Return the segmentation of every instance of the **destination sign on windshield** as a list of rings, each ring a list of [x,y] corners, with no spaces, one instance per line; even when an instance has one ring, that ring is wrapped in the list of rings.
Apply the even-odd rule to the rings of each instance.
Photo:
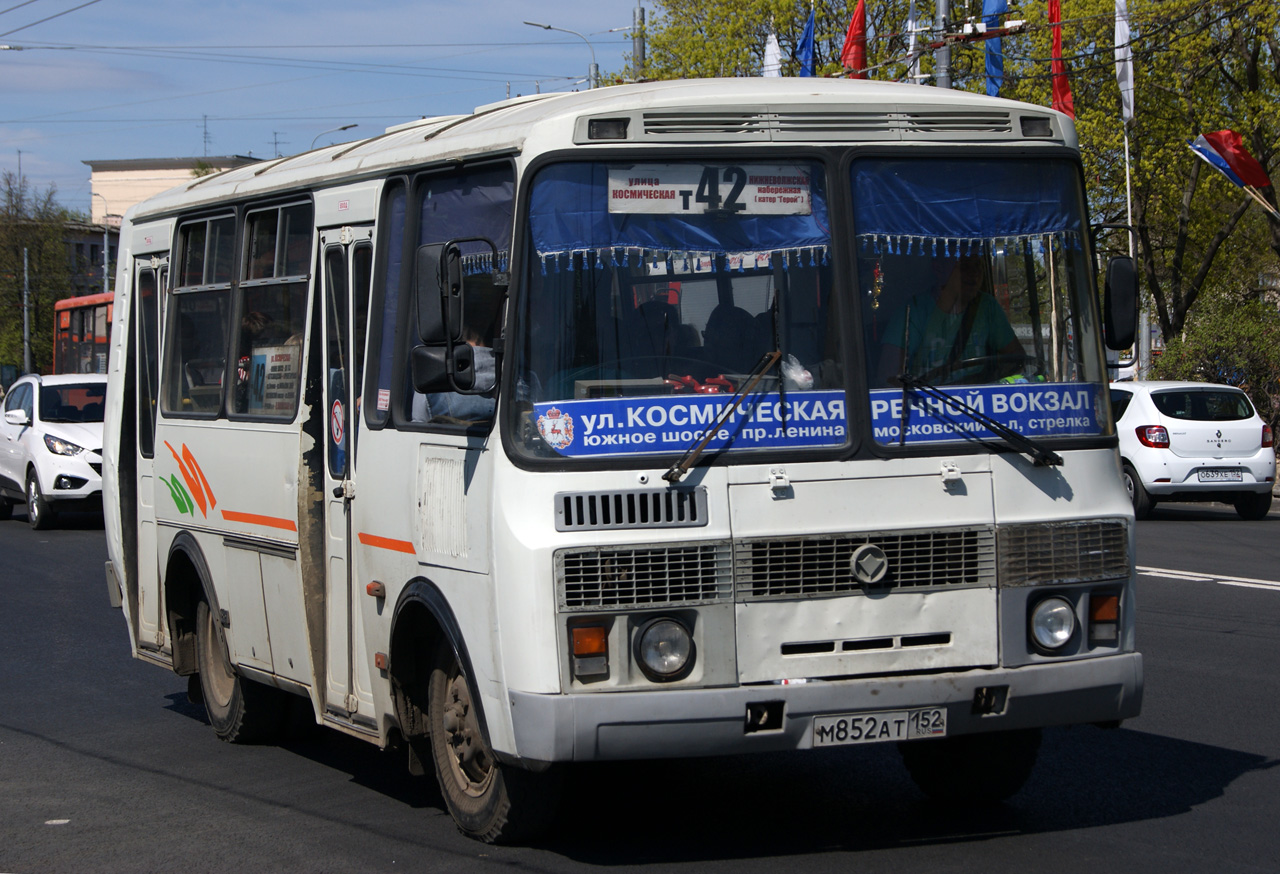
[[[748,164],[731,165],[645,164],[609,168],[609,186],[608,207],[610,213],[695,215],[704,213],[755,215],[809,215],[812,209],[809,167],[800,165]]]

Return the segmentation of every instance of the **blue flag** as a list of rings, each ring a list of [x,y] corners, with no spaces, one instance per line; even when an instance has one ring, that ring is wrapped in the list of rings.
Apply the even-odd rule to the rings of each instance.
[[[986,69],[987,81],[986,92],[988,96],[998,96],[1003,83],[1003,58],[1001,37],[986,39]],[[989,31],[1000,26],[1000,16],[1007,13],[1007,0],[983,0],[983,21]]]
[[[814,65],[814,51],[815,19],[813,10],[811,10],[804,30],[797,48],[797,57],[801,67],[799,75],[803,77],[811,77],[815,76]]]

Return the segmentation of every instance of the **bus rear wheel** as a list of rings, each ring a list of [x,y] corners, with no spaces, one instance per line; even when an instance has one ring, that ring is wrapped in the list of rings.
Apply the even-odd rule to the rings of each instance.
[[[909,773],[918,788],[935,801],[948,805],[965,804],[992,804],[1004,801],[1020,790],[1030,776],[1037,757],[1041,739],[1041,730],[1036,728],[958,736],[943,739],[910,741],[899,744],[899,750]]]
[[[222,625],[203,598],[197,605],[197,654],[200,692],[210,724],[219,738],[232,743],[254,743],[274,740],[281,736],[288,713],[288,699],[279,691],[245,679],[237,674],[231,662]]]
[[[428,714],[431,755],[437,780],[450,814],[462,832],[487,843],[509,844],[531,839],[546,830],[554,819],[560,792],[561,774],[555,769],[539,774],[499,763],[485,738],[474,702],[474,693],[455,653],[447,642],[442,642],[435,658],[428,687]]]

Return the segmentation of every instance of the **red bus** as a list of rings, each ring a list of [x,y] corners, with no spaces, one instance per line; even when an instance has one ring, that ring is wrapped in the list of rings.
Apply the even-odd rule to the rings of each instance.
[[[64,299],[55,302],[55,314],[52,374],[94,373],[106,375],[107,369],[114,293],[108,292]]]

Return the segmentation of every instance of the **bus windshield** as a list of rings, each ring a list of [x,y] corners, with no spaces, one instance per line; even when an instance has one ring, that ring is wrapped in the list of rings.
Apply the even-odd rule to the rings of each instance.
[[[860,303],[873,435],[879,444],[906,445],[992,436],[982,424],[939,397],[948,393],[1028,437],[1097,436],[1111,431],[1102,390],[1105,383],[1100,328],[1089,300],[1091,285],[1083,229],[1083,207],[1077,171],[1068,161],[1003,161],[988,159],[875,159],[855,160],[851,176]],[[932,397],[902,389],[903,382],[942,388]]]
[[[533,456],[592,457],[680,452],[707,430],[764,355],[778,349],[781,358],[707,447],[709,451],[842,446],[847,440],[839,331],[832,315],[831,236],[823,169],[812,162],[685,163],[572,163],[549,166],[536,175],[531,192],[529,277],[515,344],[517,423],[516,445]]]

